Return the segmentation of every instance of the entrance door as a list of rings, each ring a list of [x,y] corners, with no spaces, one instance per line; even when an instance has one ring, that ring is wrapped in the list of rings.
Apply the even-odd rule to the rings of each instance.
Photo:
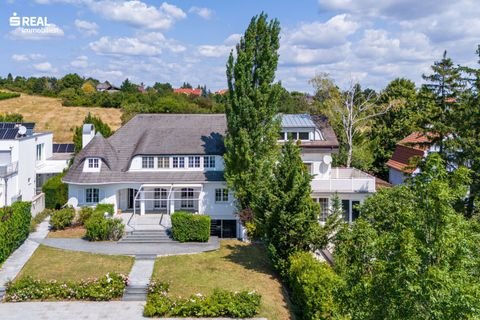
[[[138,201],[134,202],[136,201],[134,200],[137,193],[138,193],[138,189],[134,189],[130,188],[128,190],[128,201],[127,205],[128,209],[133,209],[135,203],[135,207],[138,208],[140,207],[140,202]]]

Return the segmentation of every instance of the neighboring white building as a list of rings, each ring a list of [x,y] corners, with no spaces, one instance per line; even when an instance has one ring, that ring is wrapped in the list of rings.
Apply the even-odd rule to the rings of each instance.
[[[11,204],[17,200],[28,201],[35,201],[39,193],[38,188],[39,184],[37,179],[43,179],[44,175],[49,176],[62,172],[68,165],[68,160],[57,161],[58,153],[53,153],[53,134],[50,132],[34,132],[35,123],[0,123],[0,207]],[[73,157],[73,153],[69,153],[69,158]]]
[[[227,127],[225,114],[141,114],[136,116],[107,139],[98,134],[94,135],[93,127],[86,125],[83,132],[84,148],[76,157],[63,181],[69,185],[69,204],[75,207],[95,205],[99,203],[113,203],[116,212],[128,212],[141,215],[172,213],[180,209],[209,215],[212,219],[212,234],[227,237],[241,237],[243,231],[238,219],[232,193],[227,187],[223,174],[224,168],[223,155],[225,151],[223,140]],[[344,206],[346,220],[351,221],[357,216],[354,206],[375,191],[375,178],[357,169],[331,168],[331,154],[338,151],[338,141],[326,118],[318,116],[300,115],[282,115],[282,134],[279,143],[291,134],[301,141],[302,157],[314,176],[312,184],[313,196],[322,205],[322,214],[326,215],[333,195],[337,192]]]

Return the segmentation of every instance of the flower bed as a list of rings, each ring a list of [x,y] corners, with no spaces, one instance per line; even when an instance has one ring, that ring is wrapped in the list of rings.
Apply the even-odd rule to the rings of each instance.
[[[215,290],[213,294],[209,296],[204,296],[200,294],[193,295],[189,298],[185,299],[168,297],[169,285],[162,282],[152,282],[149,287],[147,301],[144,311],[144,316],[151,317],[171,316],[190,317],[228,317],[243,318],[255,316],[259,310],[261,299],[261,295],[253,291],[232,292],[223,290]]]
[[[124,274],[109,273],[98,279],[91,279],[78,282],[69,281],[65,282],[39,280],[28,277],[12,282],[8,283],[6,291],[5,300],[9,302],[18,302],[34,300],[77,300],[100,301],[106,301],[122,297],[125,288],[127,284],[127,278]]]

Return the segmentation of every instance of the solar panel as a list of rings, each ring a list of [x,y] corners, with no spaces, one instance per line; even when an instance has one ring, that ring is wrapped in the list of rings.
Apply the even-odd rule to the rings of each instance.
[[[75,148],[74,144],[53,144],[53,153],[73,153]]]
[[[15,127],[15,123],[5,122],[0,122],[0,128],[5,129],[9,128],[13,128]]]
[[[0,131],[0,139],[5,139],[3,138],[6,133],[8,129],[1,128]]]
[[[3,135],[3,139],[15,139],[18,133],[18,129],[6,129],[6,132],[4,136]]]

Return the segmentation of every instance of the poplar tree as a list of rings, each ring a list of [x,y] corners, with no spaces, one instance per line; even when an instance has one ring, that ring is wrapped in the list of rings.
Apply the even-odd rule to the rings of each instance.
[[[269,20],[267,14],[263,13],[253,17],[247,29],[236,46],[235,54],[231,52],[227,63],[228,99],[226,108],[227,126],[225,164],[225,176],[229,186],[234,192],[239,210],[252,209],[255,215],[261,215],[263,211],[259,208],[266,202],[264,196],[267,196],[278,151],[277,140],[280,129],[276,116],[280,84],[275,82],[275,73],[278,62],[279,36],[280,28],[278,20]]]

